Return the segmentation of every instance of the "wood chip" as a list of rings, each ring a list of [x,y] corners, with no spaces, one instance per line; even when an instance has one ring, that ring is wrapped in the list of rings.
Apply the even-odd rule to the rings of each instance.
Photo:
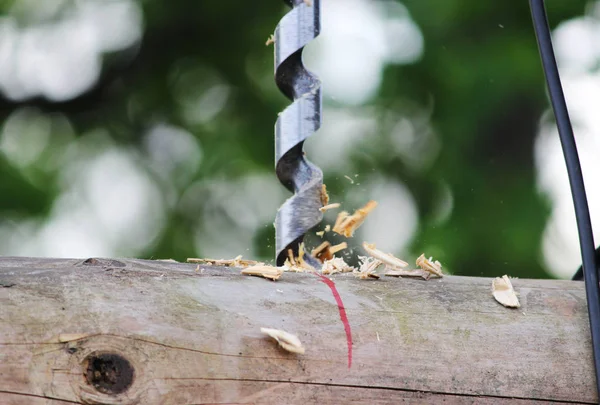
[[[322,206],[327,206],[329,203],[329,196],[327,190],[327,188],[325,184],[322,184],[321,193],[320,197],[321,199]]]
[[[92,335],[91,333],[62,333],[58,335],[58,342],[63,343],[83,339],[88,337]]]
[[[280,278],[284,271],[283,269],[272,266],[262,265],[257,265],[246,268],[242,270],[241,274],[246,275],[257,276],[269,279],[274,281]]]
[[[352,237],[356,229],[360,227],[365,220],[368,215],[377,205],[376,201],[371,200],[363,207],[356,210],[354,214],[350,215],[347,212],[343,211],[337,216],[336,222],[334,226],[333,231],[341,235],[348,237]]]
[[[372,257],[358,256],[361,264],[359,270],[354,272],[357,277],[361,279],[365,279],[372,278],[379,279],[380,277],[376,272],[377,268],[384,263],[380,260]]]
[[[325,212],[329,210],[338,208],[342,205],[339,203],[332,203],[327,205],[326,205],[318,209],[320,210],[318,211]]]
[[[241,255],[235,257],[237,258],[224,260],[225,259],[211,259],[189,258],[187,260],[188,263],[194,263],[210,265],[218,266],[239,267],[245,267],[259,265],[264,264],[264,263],[252,260],[243,260]]]
[[[505,275],[500,278],[495,278],[492,283],[492,292],[495,299],[501,304],[506,307],[515,308],[519,308],[520,304],[512,285],[511,281],[507,275]]]
[[[290,333],[286,332],[282,330],[266,328],[261,328],[261,332],[275,339],[282,348],[290,352],[300,354],[305,354],[305,349],[302,345],[298,337]]]
[[[333,258],[324,262],[321,271],[322,275],[330,275],[338,273],[353,272],[358,270],[354,267],[350,266],[341,258]]]
[[[405,276],[408,277],[421,277],[426,280],[427,280],[431,277],[431,273],[421,269],[407,270],[409,269],[398,269],[390,266],[386,266],[384,276],[401,277]]]
[[[430,257],[428,260],[423,253],[416,261],[417,266],[424,270],[429,272],[439,277],[443,277],[442,268],[441,270],[442,265],[439,261],[435,261]]]
[[[326,225],[325,229],[324,227],[324,232],[329,232],[331,230],[331,226],[330,225]]]
[[[367,242],[363,242],[363,249],[372,257],[381,260],[385,264],[397,270],[401,269],[408,266],[408,263],[396,257],[390,253],[385,253],[377,249],[375,244],[372,244]]]
[[[267,46],[268,46],[275,43],[275,39],[274,35],[270,35],[265,44]]]
[[[323,231],[320,231],[316,232],[316,235],[321,237],[321,238],[323,237],[325,232]]]

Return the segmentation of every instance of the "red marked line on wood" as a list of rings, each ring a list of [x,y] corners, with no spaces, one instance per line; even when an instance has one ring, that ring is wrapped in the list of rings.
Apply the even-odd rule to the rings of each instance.
[[[341,297],[336,287],[334,282],[330,279],[320,274],[315,273],[331,290],[338,307],[341,320],[344,326],[345,331],[347,340],[348,354],[348,368],[351,368],[352,362],[352,343],[353,345],[351,328],[348,319]]]

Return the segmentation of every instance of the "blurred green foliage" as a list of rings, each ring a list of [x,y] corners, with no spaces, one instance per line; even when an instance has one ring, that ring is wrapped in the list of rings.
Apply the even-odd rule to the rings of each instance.
[[[376,146],[355,153],[353,159],[361,172],[373,169],[405,183],[418,205],[418,227],[409,250],[431,254],[455,274],[496,276],[507,273],[522,277],[547,277],[540,255],[540,239],[549,211],[549,204],[536,190],[532,147],[541,115],[548,108],[542,72],[527,1],[404,0],[405,5],[426,39],[424,56],[412,65],[387,65],[379,94],[364,107],[381,113],[379,131],[368,141]],[[282,2],[237,2],[181,0],[143,0],[143,40],[134,54],[105,54],[103,73],[94,88],[71,100],[54,102],[39,98],[22,101],[1,100],[0,118],[5,121],[15,110],[28,106],[45,115],[68,118],[74,140],[102,129],[122,148],[141,148],[145,132],[161,121],[191,132],[201,143],[204,155],[198,167],[175,187],[177,201],[195,181],[215,178],[233,180],[252,172],[273,175],[273,126],[277,115],[288,103],[272,82],[273,49],[264,43],[286,10]],[[60,191],[59,173],[43,166],[29,165],[26,169],[0,156],[0,208],[4,216],[19,218],[46,216]],[[441,144],[432,164],[416,169],[383,146],[390,127],[386,115],[406,115],[411,108],[430,111],[429,121]],[[203,226],[200,200],[197,207],[168,209],[166,225],[157,238],[141,250],[118,253],[145,257],[182,259],[206,254],[192,242],[197,228]],[[194,121],[187,117],[181,101],[207,90],[209,84],[221,81],[229,86],[230,94],[223,109],[206,121]],[[586,1],[547,1],[551,26],[584,13]],[[273,227],[267,222],[252,240],[259,253],[268,257],[273,254]],[[451,214],[441,222],[436,219],[438,202],[446,187],[452,191],[453,202]],[[339,173],[324,173],[334,196],[343,200],[345,189],[340,186]],[[0,7],[8,10],[13,2],[3,1]],[[49,143],[49,148],[65,148],[61,143]]]

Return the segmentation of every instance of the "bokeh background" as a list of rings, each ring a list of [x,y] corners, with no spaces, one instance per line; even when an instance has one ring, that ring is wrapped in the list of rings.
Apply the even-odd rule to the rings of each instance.
[[[274,176],[273,126],[278,114],[288,103],[273,82],[273,48],[264,44],[287,9],[283,1],[113,0],[1,0],[0,11],[0,255],[71,257],[107,256],[184,259],[193,257],[273,259],[274,217],[278,207],[289,195]],[[391,0],[322,0],[323,34],[306,49],[305,64],[322,78],[324,93],[323,129],[305,145],[310,160],[322,167],[332,199],[351,211],[373,198],[380,204],[349,245],[356,249],[364,239],[411,261],[422,252],[442,262],[446,270],[457,274],[532,277],[570,277],[580,263],[576,229],[563,158],[548,101],[527,1]],[[600,1],[550,0],[546,1],[562,77],[577,138],[596,232],[600,230],[600,21]],[[336,213],[328,213],[325,223],[331,223]]]

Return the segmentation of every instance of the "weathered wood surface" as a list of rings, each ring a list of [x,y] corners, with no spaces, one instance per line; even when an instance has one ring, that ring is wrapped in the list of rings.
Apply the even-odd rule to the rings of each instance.
[[[238,270],[207,267],[196,273],[196,265],[137,260],[1,258],[0,263],[0,404],[227,404],[397,404],[401,403],[492,404],[528,404],[538,401],[596,403],[585,295],[582,282],[541,280],[513,280],[523,306],[515,311],[501,306],[490,296],[491,279],[454,277],[428,281],[405,279],[357,280],[351,275],[332,275],[346,308],[354,339],[352,368],[348,369],[346,337],[331,290],[313,274],[286,274],[277,282],[239,275]],[[102,363],[93,362],[108,352],[125,358],[134,370],[130,387],[109,384],[98,389],[91,383]],[[300,357],[283,351],[260,332],[260,327],[278,328],[297,334],[307,349]]]

